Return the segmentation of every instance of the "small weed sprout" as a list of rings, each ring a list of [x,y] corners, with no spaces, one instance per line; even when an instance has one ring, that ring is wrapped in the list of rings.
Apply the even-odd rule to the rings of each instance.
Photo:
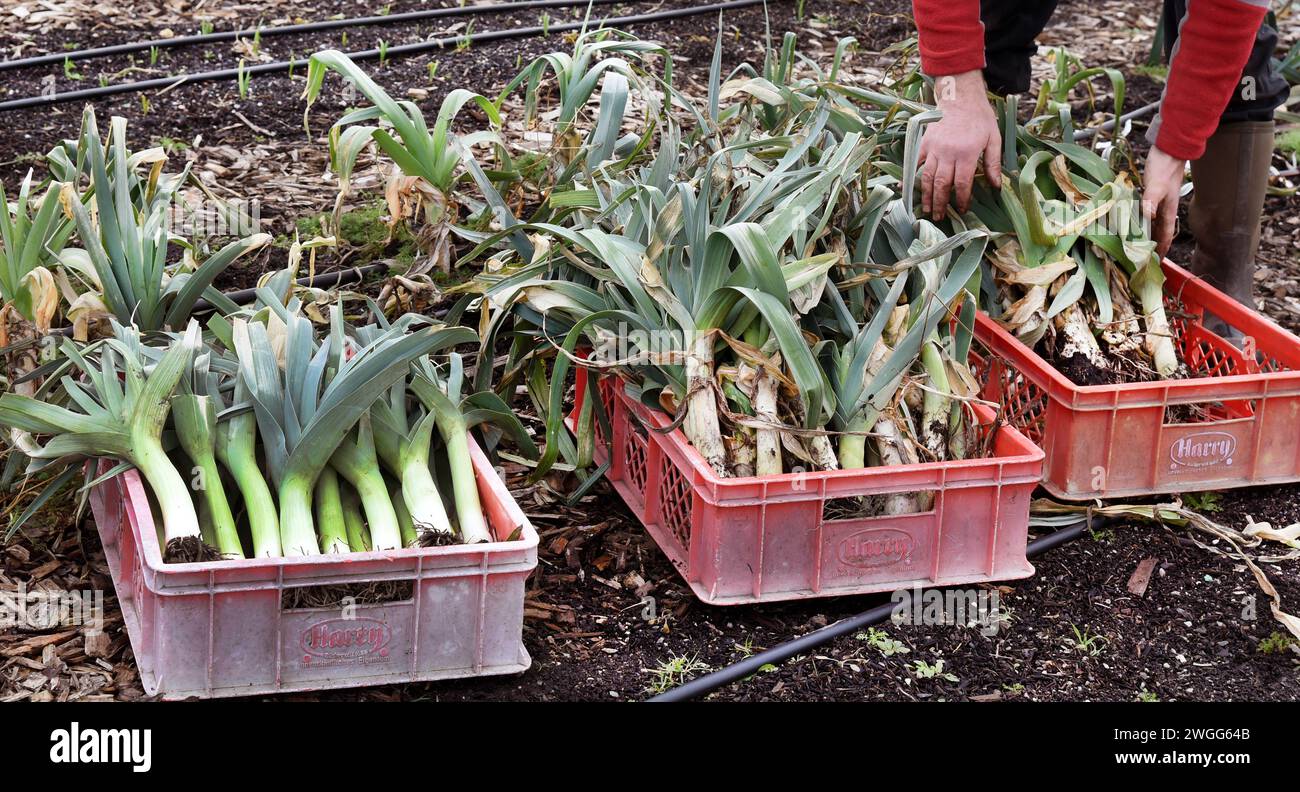
[[[462,53],[470,50],[472,43],[472,38],[474,26],[473,19],[466,26],[465,34],[457,41],[455,48],[455,52]]]
[[[1073,642],[1072,646],[1074,650],[1095,657],[1100,656],[1105,650],[1108,643],[1107,639],[1100,635],[1091,633],[1089,628],[1085,627],[1081,630],[1078,625],[1071,624],[1073,635]]]
[[[942,679],[951,682],[958,682],[959,678],[954,674],[944,671],[945,664],[943,659],[937,659],[933,665],[923,659],[913,660],[911,673],[917,680],[934,679]]]
[[[856,635],[855,639],[867,641],[868,645],[880,652],[885,658],[900,654],[910,654],[910,649],[900,641],[890,637],[886,631],[872,627],[867,632]]]
[[[744,658],[750,657],[754,654],[753,641],[753,637],[747,637],[743,643],[737,643],[733,644],[734,650]]]
[[[1275,631],[1266,638],[1261,640],[1258,644],[1257,651],[1263,654],[1279,654],[1284,652],[1296,645],[1296,640],[1290,636],[1279,631]]]
[[[243,101],[248,99],[251,92],[251,73],[246,69],[245,61],[241,59],[238,65],[237,83],[239,98]]]
[[[698,659],[698,655],[673,655],[654,669],[643,669],[643,672],[651,676],[651,680],[646,689],[651,693],[660,694],[685,682],[692,675],[709,670],[709,666]]]
[[[1184,501],[1188,507],[1196,511],[1214,513],[1222,510],[1222,503],[1223,497],[1221,493],[1211,491],[1199,493],[1188,493],[1183,496]]]

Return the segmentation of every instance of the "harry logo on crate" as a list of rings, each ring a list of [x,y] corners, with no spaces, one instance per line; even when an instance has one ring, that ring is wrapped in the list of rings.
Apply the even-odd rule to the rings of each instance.
[[[52,764],[130,764],[134,773],[149,772],[152,766],[151,755],[151,729],[108,729],[82,728],[78,722],[72,722],[69,728],[52,730],[50,738],[52,745],[48,754]]]
[[[861,568],[873,568],[910,563],[914,545],[912,536],[902,531],[884,528],[859,531],[848,536],[841,540],[838,547],[838,559],[843,565]]]
[[[1223,432],[1203,432],[1179,438],[1170,447],[1171,469],[1182,467],[1200,468],[1219,464],[1232,465],[1237,446],[1237,440],[1233,435]]]
[[[312,625],[303,631],[301,641],[304,664],[321,663],[356,663],[383,662],[389,658],[388,645],[392,637],[391,630],[386,622],[373,618],[363,617],[359,618],[332,618]]]

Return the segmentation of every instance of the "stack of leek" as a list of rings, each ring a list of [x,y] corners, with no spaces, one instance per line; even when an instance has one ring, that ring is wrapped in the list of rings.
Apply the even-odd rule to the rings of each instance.
[[[467,432],[471,425],[486,420],[504,423],[516,437],[527,436],[505,405],[484,394],[463,402],[429,355],[477,340],[467,328],[432,326],[422,317],[406,316],[391,324],[351,328],[335,305],[327,333],[319,334],[294,300],[283,306],[264,288],[259,309],[210,321],[207,334],[192,320],[184,333],[146,337],[134,328],[113,323],[114,336],[83,347],[65,339],[62,350],[79,376],[64,376],[39,399],[10,393],[0,397],[0,425],[25,434],[33,470],[88,458],[109,458],[138,469],[157,501],[163,524],[164,556],[169,562],[393,550],[425,543],[492,541],[478,497]],[[449,484],[439,482],[430,465],[435,457]],[[379,447],[386,469],[375,464]]]

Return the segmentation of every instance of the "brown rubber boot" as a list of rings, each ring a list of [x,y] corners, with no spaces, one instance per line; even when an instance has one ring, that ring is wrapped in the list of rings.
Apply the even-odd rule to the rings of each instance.
[[[1208,142],[1204,156],[1190,165],[1195,188],[1189,210],[1189,225],[1196,242],[1190,268],[1192,272],[1252,310],[1257,310],[1254,300],[1255,257],[1260,237],[1260,226],[1275,142],[1275,123],[1270,122],[1245,122],[1221,125]],[[1216,322],[1207,317],[1207,326],[1214,332],[1227,337],[1222,321]]]

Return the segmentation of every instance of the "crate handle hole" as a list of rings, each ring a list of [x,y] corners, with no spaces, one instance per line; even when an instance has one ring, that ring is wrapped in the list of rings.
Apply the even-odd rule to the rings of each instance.
[[[900,517],[933,512],[938,490],[930,489],[896,493],[828,498],[823,502],[822,519],[823,523],[855,521],[882,518]],[[909,508],[909,511],[898,511],[902,508]]]
[[[330,608],[342,608],[350,606],[386,604],[413,601],[415,583],[411,580],[391,580],[374,582],[288,587],[281,592],[281,610],[296,610]]]

